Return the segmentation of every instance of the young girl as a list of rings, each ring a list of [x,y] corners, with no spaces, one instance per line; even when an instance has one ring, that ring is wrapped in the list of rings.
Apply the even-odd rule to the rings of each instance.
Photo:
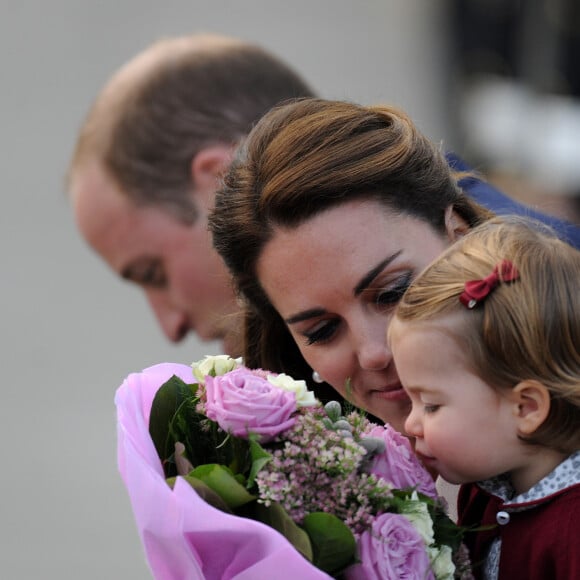
[[[388,335],[399,377],[413,404],[404,427],[416,441],[416,450],[426,464],[450,482],[463,484],[459,498],[459,524],[486,528],[467,536],[475,572],[483,578],[515,579],[580,578],[580,322],[580,253],[530,222],[494,219],[472,231],[433,262],[410,286],[396,310]]]

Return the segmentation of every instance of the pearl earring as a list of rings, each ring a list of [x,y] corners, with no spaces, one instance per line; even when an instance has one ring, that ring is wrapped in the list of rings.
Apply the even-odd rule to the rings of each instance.
[[[315,383],[323,383],[324,381],[320,375],[317,371],[313,371],[312,374],[312,378]]]

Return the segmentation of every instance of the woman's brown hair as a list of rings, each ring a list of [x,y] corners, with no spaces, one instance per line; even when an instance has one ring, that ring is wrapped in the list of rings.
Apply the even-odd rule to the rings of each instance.
[[[375,200],[393,212],[409,215],[424,220],[426,226],[445,232],[445,211],[451,206],[472,227],[487,217],[488,213],[464,195],[439,148],[427,139],[402,110],[387,106],[361,106],[351,103],[318,99],[304,99],[273,109],[261,119],[241,147],[217,194],[215,209],[210,219],[214,245],[233,275],[238,291],[246,302],[245,357],[247,364],[290,374],[298,378],[308,379],[311,371],[301,355],[288,330],[261,287],[256,274],[256,264],[265,245],[272,237],[276,227],[293,228],[323,211],[355,199]]]

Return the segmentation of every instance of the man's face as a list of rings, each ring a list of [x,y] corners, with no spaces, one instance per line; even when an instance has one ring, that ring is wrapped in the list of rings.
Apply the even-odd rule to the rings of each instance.
[[[71,195],[76,222],[81,233],[88,243],[118,275],[137,284],[143,289],[160,325],[169,340],[177,342],[193,331],[203,340],[223,340],[225,352],[237,354],[236,340],[239,320],[234,314],[238,311],[228,272],[217,252],[213,249],[207,225],[208,212],[213,201],[214,192],[194,196],[200,218],[192,225],[184,224],[164,210],[154,206],[137,207],[123,194],[99,164],[89,162],[75,173],[72,183]]]

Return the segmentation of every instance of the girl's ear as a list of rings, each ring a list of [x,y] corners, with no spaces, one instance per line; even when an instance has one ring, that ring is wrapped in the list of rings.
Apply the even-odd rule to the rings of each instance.
[[[467,233],[471,229],[465,219],[458,214],[452,205],[449,205],[445,211],[445,228],[450,241],[454,242]]]
[[[527,380],[519,383],[512,389],[513,411],[517,424],[518,430],[521,435],[530,435],[536,431],[543,423],[549,414],[551,401],[550,397],[550,393],[546,386],[539,382],[534,380]]]

